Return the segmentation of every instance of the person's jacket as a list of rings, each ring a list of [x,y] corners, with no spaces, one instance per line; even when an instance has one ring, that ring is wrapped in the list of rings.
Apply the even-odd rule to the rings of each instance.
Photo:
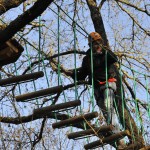
[[[93,74],[94,84],[97,85],[99,81],[106,81],[106,79],[115,78],[116,74],[114,70],[114,63],[117,62],[117,57],[112,51],[108,50],[107,51],[107,56],[106,54],[106,50],[102,50],[102,54],[96,54],[94,53],[92,57],[93,57]],[[92,73],[91,56],[91,51],[90,49],[86,52],[86,56],[83,59],[81,69],[80,67],[77,71],[77,80],[83,80],[88,76],[90,84],[92,80]],[[106,70],[107,72],[107,78],[106,75]],[[107,67],[106,65],[107,63]]]

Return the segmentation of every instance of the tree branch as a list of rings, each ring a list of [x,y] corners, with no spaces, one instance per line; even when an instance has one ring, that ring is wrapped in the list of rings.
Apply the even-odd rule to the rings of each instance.
[[[12,8],[18,7],[21,3],[25,2],[27,0],[0,0],[0,15],[1,15],[7,11]]]
[[[45,124],[47,118],[45,117],[42,122],[41,129],[39,135],[35,141],[33,143],[33,147],[35,147],[35,146],[42,138],[42,136]]]
[[[91,18],[93,22],[95,30],[96,30],[96,32],[100,33],[100,34],[102,37],[104,41],[104,45],[107,46],[109,45],[108,42],[104,26],[101,14],[100,15],[99,8],[97,6],[95,1],[93,0],[86,0],[87,3],[91,13]]]
[[[12,117],[0,117],[0,122],[7,123],[16,124],[16,125],[24,123],[27,123],[38,119],[42,119],[44,117],[42,115],[38,116],[40,115],[36,115],[34,116],[33,114],[28,116],[23,116],[19,118],[19,117],[14,118]],[[69,118],[72,117],[66,114],[56,113],[50,112],[48,115],[44,116],[45,117],[53,119],[56,119],[57,117],[57,120],[64,120]],[[84,124],[80,123],[77,124],[71,126],[75,127],[80,128],[82,129],[86,129],[85,128]],[[89,128],[88,124],[86,128],[89,129],[90,127]]]
[[[33,6],[17,18],[8,25],[4,30],[0,31],[0,45],[4,43],[8,40],[13,36],[26,25],[32,21],[37,17],[42,14],[45,10],[53,1],[54,0],[37,0]]]
[[[123,11],[129,16],[140,29],[144,31],[144,33],[146,33],[149,37],[150,35],[150,31],[148,31],[141,26],[138,22],[139,21],[135,20],[135,18],[125,9],[116,1],[116,2],[121,9]]]
[[[150,16],[150,12],[149,14],[148,12],[145,8],[145,10],[134,5],[130,3],[128,2],[130,1],[120,0],[116,0],[116,1],[131,7],[135,8],[135,9],[144,13],[145,13]]]
[[[99,5],[99,7],[98,5],[99,11],[100,11],[103,5],[106,1],[107,0],[102,0]]]

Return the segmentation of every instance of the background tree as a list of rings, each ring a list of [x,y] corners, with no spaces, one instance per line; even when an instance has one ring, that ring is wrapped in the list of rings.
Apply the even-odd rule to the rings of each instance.
[[[91,112],[93,107],[92,94],[90,90],[90,86],[83,82],[79,82],[76,91],[76,85],[70,77],[71,70],[81,65],[81,61],[84,56],[85,52],[88,48],[87,39],[88,33],[95,30],[101,34],[107,47],[116,53],[119,59],[119,63],[115,66],[118,73],[117,107],[119,112],[121,121],[125,129],[129,129],[132,134],[132,140],[146,145],[150,143],[149,138],[149,119],[150,115],[149,98],[149,69],[150,65],[149,58],[149,40],[150,30],[149,28],[150,4],[147,0],[143,1],[138,0],[134,1],[120,0],[103,0],[99,1],[91,0],[81,1],[83,0],[73,1],[65,1],[53,3],[53,1],[42,0],[32,1],[23,0],[17,1],[0,1],[1,26],[4,28],[0,31],[0,45],[2,45],[11,38],[15,37],[24,48],[24,52],[16,63],[1,67],[1,78],[6,78],[18,74],[24,74],[41,70],[45,72],[45,77],[39,79],[33,82],[26,83],[7,87],[1,87],[1,93],[0,97],[1,101],[1,125],[1,147],[4,149],[11,149],[15,148],[22,149],[29,148],[44,149],[83,149],[83,146],[79,147],[74,146],[75,142],[69,141],[66,139],[64,144],[61,138],[62,134],[70,132],[70,128],[59,131],[53,131],[51,124],[57,120],[67,119],[68,115],[73,116],[81,113],[81,109],[75,109],[61,113],[50,113],[46,116],[40,115],[33,115],[33,110],[37,108],[44,107],[56,103],[73,100],[78,97],[82,102],[82,107],[83,113]],[[64,85],[64,91],[51,97],[41,98],[26,102],[15,102],[15,96],[32,91],[59,85]],[[75,130],[84,128],[81,124],[77,124]],[[122,84],[125,92],[122,96]],[[104,123],[99,116],[99,123]],[[87,143],[82,139],[80,143]],[[98,121],[92,121],[93,124]],[[110,149],[108,146],[104,149]],[[99,110],[96,106],[95,110]]]

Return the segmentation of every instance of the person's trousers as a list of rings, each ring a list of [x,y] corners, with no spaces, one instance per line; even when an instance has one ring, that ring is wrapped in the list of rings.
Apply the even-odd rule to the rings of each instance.
[[[95,98],[97,102],[97,104],[101,110],[105,119],[106,119],[107,124],[112,124],[115,128],[113,132],[115,133],[120,131],[120,126],[118,117],[116,112],[115,105],[115,96],[114,92],[116,91],[116,83],[114,82],[109,82],[107,87],[106,84],[102,85],[101,85],[98,87],[94,88],[94,92]]]

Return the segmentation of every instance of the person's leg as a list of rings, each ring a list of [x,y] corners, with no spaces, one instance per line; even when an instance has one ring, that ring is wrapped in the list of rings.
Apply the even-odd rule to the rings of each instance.
[[[106,114],[105,116],[106,112],[106,108],[104,102],[104,95],[102,90],[100,90],[100,86],[96,87],[94,89],[94,95],[98,106],[100,110],[103,114],[104,118],[107,119],[105,118]]]
[[[119,121],[118,115],[117,115],[114,103],[115,103],[115,96],[114,92],[116,91],[116,83],[114,82],[111,83],[110,82],[108,88],[105,89],[104,94],[104,101],[105,105],[107,108],[107,117],[108,115],[107,121],[108,123],[113,125],[114,126],[113,133],[116,134],[114,133],[119,133],[121,128]],[[117,149],[119,150],[124,149],[126,145],[125,144],[123,139],[122,139],[118,141],[117,144]]]
[[[107,124],[111,124],[113,107],[113,90],[109,88],[106,88],[106,85],[100,85],[100,86],[95,88],[94,91],[95,98],[97,102],[97,104],[102,112]]]
[[[101,86],[94,89],[94,92],[95,98],[97,102],[97,104],[102,112],[105,119],[107,123],[107,124],[111,124],[113,125],[115,129],[114,128],[113,133],[116,133],[120,131],[120,129],[119,120],[114,107],[113,108],[113,103],[115,99],[115,96],[114,91],[116,91],[116,84],[115,82],[110,84],[109,83],[109,88],[106,88],[106,85],[101,85]],[[122,146],[122,140],[119,140],[117,143],[118,150],[120,149],[120,145],[121,147],[121,148],[125,146]],[[106,136],[108,136],[107,133]]]
[[[114,92],[116,91],[116,83],[114,82],[110,82],[109,81],[108,86],[104,91],[104,103],[106,108],[107,116],[107,123],[110,124],[111,124],[115,127],[114,132],[115,133],[120,131],[120,125],[118,117],[114,106],[115,96]]]

